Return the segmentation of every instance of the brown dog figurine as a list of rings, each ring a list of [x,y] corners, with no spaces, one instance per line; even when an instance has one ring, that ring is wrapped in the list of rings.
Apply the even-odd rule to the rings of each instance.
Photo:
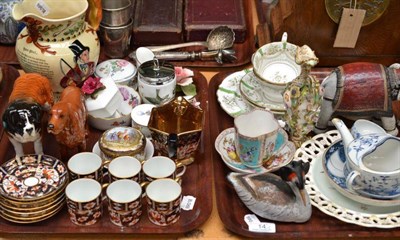
[[[47,127],[48,132],[54,134],[57,141],[60,145],[61,158],[64,160],[68,158],[68,150],[71,149],[78,148],[78,152],[86,151],[86,142],[88,134],[87,119],[87,112],[84,103],[84,97],[79,87],[70,85],[64,89],[58,102],[51,108],[49,121]]]
[[[12,92],[9,98],[9,103],[2,116],[3,127],[8,135],[10,142],[13,144],[16,154],[17,161],[24,154],[23,147],[23,143],[33,142],[35,153],[40,155],[43,154],[43,149],[41,141],[41,133],[43,110],[49,110],[53,104],[54,100],[53,94],[50,82],[46,77],[36,73],[27,73],[16,79],[13,88]]]

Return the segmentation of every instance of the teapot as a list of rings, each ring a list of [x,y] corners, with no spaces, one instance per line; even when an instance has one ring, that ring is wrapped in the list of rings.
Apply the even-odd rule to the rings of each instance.
[[[335,118],[331,121],[339,131],[341,135],[346,157],[346,163],[344,169],[344,174],[346,177],[346,184],[348,189],[370,197],[384,199],[400,196],[400,138],[387,134],[383,129],[376,127],[374,123],[370,122],[365,122],[362,124],[357,123],[352,129],[355,134],[355,138],[342,120]],[[353,130],[358,127],[357,131]]]

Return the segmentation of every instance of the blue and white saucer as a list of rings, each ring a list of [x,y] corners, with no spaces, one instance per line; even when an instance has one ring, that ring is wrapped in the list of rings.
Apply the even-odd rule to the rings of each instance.
[[[217,138],[215,142],[215,147],[224,162],[232,171],[246,173],[269,172],[274,171],[288,164],[292,161],[296,148],[293,142],[288,141],[288,136],[286,132],[282,129],[279,130],[277,139],[275,143],[274,153],[272,157],[266,161],[266,162],[263,166],[256,168],[250,168],[242,164],[236,152],[235,145],[235,128],[228,128],[221,132]]]
[[[346,182],[346,178],[344,175],[343,171],[346,159],[343,145],[341,140],[338,140],[329,147],[325,152],[322,158],[324,171],[327,174],[329,181],[334,188],[343,195],[353,200],[364,204],[376,206],[393,206],[400,205],[400,196],[392,199],[376,199],[367,197],[355,192],[350,191],[347,187]]]

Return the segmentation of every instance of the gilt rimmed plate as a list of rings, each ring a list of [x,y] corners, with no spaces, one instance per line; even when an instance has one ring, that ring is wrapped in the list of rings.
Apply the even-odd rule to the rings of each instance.
[[[145,160],[149,159],[150,158],[154,155],[154,146],[150,139],[146,138],[145,155]],[[92,149],[92,152],[100,156],[101,156],[101,151],[99,146],[99,142],[97,141],[94,145]]]
[[[248,112],[255,107],[252,106],[242,99],[242,97],[238,88],[239,87],[239,83],[242,77],[246,75],[247,73],[252,71],[252,69],[247,69],[235,72],[227,76],[220,84],[216,93],[218,101],[222,109],[228,114],[233,117],[235,117]]]
[[[270,89],[266,86],[261,84],[257,79],[253,72],[249,72],[244,76],[243,76],[239,84],[240,94],[248,101],[258,107],[268,109],[272,111],[278,112],[282,112],[286,111],[286,109],[282,97],[282,101],[277,101],[278,95],[279,94],[276,89]]]
[[[6,220],[11,222],[23,224],[27,224],[34,223],[38,222],[43,221],[53,216],[62,210],[64,206],[64,204],[61,204],[57,206],[57,208],[49,212],[38,217],[29,217],[31,218],[19,217],[11,216],[0,210],[0,217],[1,217]]]
[[[332,186],[338,191],[345,196],[355,201],[365,204],[375,206],[399,206],[400,210],[400,197],[392,199],[376,199],[363,196],[355,192],[350,191],[347,187],[346,182],[346,178],[344,175],[343,171],[346,160],[345,155],[344,148],[341,140],[338,140],[329,147],[325,152],[322,159],[323,161],[323,165],[324,170],[328,177],[328,179]]]
[[[245,173],[268,172],[274,171],[290,163],[296,150],[294,143],[288,140],[287,133],[282,129],[279,130],[277,140],[276,140],[274,152],[277,152],[269,159],[268,159],[264,165],[258,168],[250,168],[242,164],[239,158],[236,153],[235,144],[235,128],[228,128],[221,132],[217,138],[215,142],[215,147],[224,162],[232,171]]]
[[[12,209],[7,208],[9,207],[4,207],[0,205],[0,211],[5,215],[12,217],[29,219],[30,218],[40,218],[45,215],[52,212],[60,207],[60,206],[65,204],[66,200],[64,195],[62,198],[56,201],[51,205],[45,208],[37,210],[24,211]]]
[[[0,193],[4,198],[20,201],[36,201],[58,193],[68,183],[68,171],[65,165],[60,160],[48,155],[25,155],[21,157],[20,163],[14,158],[4,163],[0,168]]]
[[[32,203],[27,203],[19,205],[15,204],[16,203],[11,203],[4,198],[0,198],[0,208],[3,208],[20,212],[31,212],[38,211],[49,208],[50,207],[58,202],[62,199],[65,198],[65,194],[63,190],[60,194],[55,196],[54,199],[49,200],[46,202],[40,203],[40,201],[36,201]]]
[[[323,168],[323,154],[336,140],[340,139],[340,134],[336,129],[322,134],[318,134],[311,139],[303,143],[297,150],[293,159],[306,162],[310,162],[310,170],[306,176],[306,180],[305,187],[310,197],[311,204],[326,214],[342,221],[366,227],[387,228],[391,228],[400,227],[400,210],[399,206],[373,206],[358,202],[351,199],[342,194],[333,187],[329,181],[329,178]]]

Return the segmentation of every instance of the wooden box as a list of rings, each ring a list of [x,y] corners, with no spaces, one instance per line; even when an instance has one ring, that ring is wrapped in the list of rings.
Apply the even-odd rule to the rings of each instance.
[[[182,21],[183,15],[183,0],[137,0],[135,10],[134,16],[133,39],[133,44],[138,45],[165,44],[179,43],[183,41]]]
[[[244,42],[246,38],[246,23],[244,13],[243,0],[237,0],[185,0],[185,11],[184,18],[185,40],[188,41],[205,41],[209,32],[215,27],[223,25],[227,26],[233,29],[235,33],[235,42],[238,43]]]

